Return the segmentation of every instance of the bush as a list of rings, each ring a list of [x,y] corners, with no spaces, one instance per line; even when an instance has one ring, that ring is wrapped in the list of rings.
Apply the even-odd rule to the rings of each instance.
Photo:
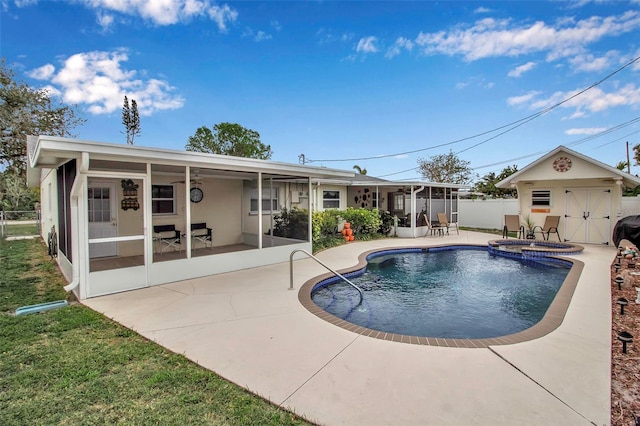
[[[274,218],[274,226],[273,235],[276,236],[289,238],[293,238],[301,240],[308,240],[308,211],[305,209],[298,209],[294,207],[290,210],[283,208],[280,214],[276,215]]]
[[[313,242],[318,241],[324,237],[335,236],[338,232],[338,228],[341,217],[340,215],[340,211],[336,210],[327,210],[320,212],[314,212],[312,216],[312,228]]]
[[[381,221],[381,224],[377,232],[382,235],[386,236],[390,233],[393,228],[394,224],[394,216],[388,211],[384,211],[380,210],[379,213]]]
[[[342,212],[342,217],[351,224],[351,229],[353,229],[355,238],[361,240],[368,240],[372,238],[372,234],[377,233],[382,223],[378,210],[357,209],[349,208],[347,210]]]

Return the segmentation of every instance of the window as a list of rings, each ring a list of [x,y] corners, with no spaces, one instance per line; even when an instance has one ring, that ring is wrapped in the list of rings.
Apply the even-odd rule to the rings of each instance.
[[[174,185],[152,185],[152,214],[176,214],[176,205]]]
[[[333,208],[338,209],[340,206],[340,192],[336,190],[337,191],[323,191],[323,209],[331,209]]]
[[[533,190],[532,193],[531,206],[551,206],[551,190]]]
[[[377,209],[379,208],[378,200],[379,196],[379,194],[378,192],[374,192],[371,194],[372,198],[372,208]]]
[[[278,188],[263,188],[262,193],[262,213],[265,214],[279,211],[279,201],[278,194],[279,196]],[[257,189],[253,189],[251,192],[250,209],[251,213],[258,213],[258,194]]]
[[[394,210],[399,210],[404,211],[404,193],[395,193],[394,196]]]

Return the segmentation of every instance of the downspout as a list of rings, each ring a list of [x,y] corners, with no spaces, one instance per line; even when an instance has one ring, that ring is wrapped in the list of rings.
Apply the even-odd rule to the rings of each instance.
[[[424,186],[420,186],[418,189],[414,190],[412,185],[411,190],[411,212],[412,216],[411,218],[412,230],[413,238],[416,238],[416,229],[417,225],[416,221],[417,219],[416,204],[416,199],[417,193],[421,192],[424,188]]]
[[[85,189],[86,179],[86,174],[88,170],[89,160],[89,154],[86,152],[82,152],[78,167],[78,174],[71,188],[71,200],[70,207],[71,211],[72,247],[72,257],[74,260],[72,263],[72,282],[64,287],[64,290],[68,292],[77,288],[80,282],[80,235],[80,222],[78,214],[79,206],[79,198]]]

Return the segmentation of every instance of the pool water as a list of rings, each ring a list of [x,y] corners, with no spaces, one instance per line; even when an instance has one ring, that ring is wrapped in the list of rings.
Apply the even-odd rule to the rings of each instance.
[[[369,258],[367,268],[349,279],[363,290],[364,295],[361,304],[359,293],[342,280],[319,283],[312,293],[312,300],[324,310],[347,321],[370,329],[404,335],[466,339],[481,339],[513,334],[531,327],[542,319],[570,270],[570,263],[546,259],[520,260],[489,254],[486,249],[450,249],[438,251],[397,252]]]

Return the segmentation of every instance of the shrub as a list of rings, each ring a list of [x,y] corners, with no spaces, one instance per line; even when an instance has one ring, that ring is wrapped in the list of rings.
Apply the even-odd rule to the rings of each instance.
[[[342,217],[351,224],[356,239],[365,240],[371,239],[372,235],[373,234],[377,233],[382,223],[379,213],[377,210],[347,208],[347,210],[342,212]]]
[[[386,236],[390,233],[393,228],[394,224],[394,216],[388,211],[384,211],[380,210],[379,213],[381,221],[381,224],[377,232],[382,235]]]
[[[274,226],[273,235],[276,236],[289,238],[293,238],[301,240],[308,240],[308,211],[305,209],[298,209],[294,207],[290,210],[283,208],[280,214],[277,214],[274,218]]]

